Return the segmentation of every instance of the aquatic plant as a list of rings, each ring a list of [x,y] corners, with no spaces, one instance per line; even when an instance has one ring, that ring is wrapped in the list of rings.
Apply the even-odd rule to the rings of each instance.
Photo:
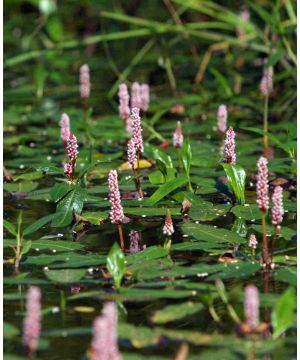
[[[71,182],[75,179],[75,170],[78,153],[78,147],[76,135],[70,134],[65,144],[65,146],[66,152],[70,162],[66,163],[64,166],[64,171],[65,173],[68,177]]]
[[[274,225],[275,229],[272,242],[271,256],[271,260],[272,262],[274,252],[276,239],[278,235],[278,233],[280,229],[280,224],[282,223],[283,219],[284,212],[283,203],[283,190],[281,186],[276,186],[273,193],[272,198],[273,206],[271,211],[272,213],[272,224]]]
[[[163,234],[169,237],[174,233],[174,228],[172,219],[171,214],[169,209],[167,209],[167,211],[163,228]]]
[[[26,299],[26,315],[24,319],[23,326],[23,343],[26,348],[31,354],[36,352],[40,336],[41,328],[41,321],[42,317],[41,312],[41,292],[39,288],[35,286],[30,286],[27,292]]]
[[[110,219],[113,224],[117,224],[119,235],[121,247],[122,251],[123,250],[125,249],[123,235],[122,226],[123,220],[124,222],[125,217],[121,203],[121,199],[120,194],[118,182],[118,175],[116,170],[111,170],[109,173],[108,177],[109,195],[109,200],[111,204],[111,206]]]
[[[265,265],[267,266],[269,262],[268,255],[268,241],[266,235],[266,214],[268,210],[269,206],[269,199],[268,188],[269,190],[268,181],[268,160],[262,156],[257,163],[257,175],[256,194],[256,198],[257,204],[262,214],[262,225],[263,247],[263,260]]]
[[[148,84],[141,84],[140,87],[140,107],[142,111],[147,112],[148,110],[150,99],[150,89]]]
[[[131,109],[132,111],[135,107],[136,108],[140,109],[141,107],[141,91],[140,86],[138,82],[134,82],[131,87]]]
[[[122,357],[118,349],[118,333],[117,335],[118,327],[118,311],[115,302],[108,302],[103,305],[102,315],[97,317],[96,318],[93,323],[93,338],[91,344],[91,360],[121,360]]]
[[[66,144],[71,134],[70,125],[70,121],[69,116],[65,113],[63,113],[61,117],[60,124],[59,122],[61,129],[61,138],[64,144]]]
[[[173,136],[173,146],[178,149],[179,148],[181,148],[183,143],[184,138],[183,136],[181,122],[179,121],[177,121],[175,133],[174,131]]]

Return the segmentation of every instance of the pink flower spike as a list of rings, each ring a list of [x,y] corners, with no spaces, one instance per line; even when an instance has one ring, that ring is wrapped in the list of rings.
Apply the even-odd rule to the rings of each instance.
[[[227,109],[226,105],[220,105],[218,109],[217,116],[218,121],[217,124],[218,129],[221,133],[225,133],[226,132],[227,124],[227,115],[228,117]]]
[[[27,293],[26,300],[26,315],[23,324],[23,343],[30,353],[34,353],[37,349],[39,339],[41,330],[41,292],[39,288],[34,286],[30,286]]]
[[[61,117],[60,124],[59,122],[61,129],[61,139],[62,139],[64,143],[66,143],[71,133],[70,130],[70,121],[69,116],[65,113],[63,113]]]
[[[272,224],[276,226],[278,230],[279,228],[280,230],[280,224],[282,223],[283,219],[284,212],[283,203],[283,190],[281,186],[276,186],[273,193],[272,200],[273,204],[272,213]]]
[[[141,95],[140,97],[141,92],[139,83],[135,82],[132,84],[131,91],[131,108],[141,108]]]
[[[97,317],[94,321],[93,326],[93,337],[91,345],[91,360],[121,360],[122,357],[118,349],[118,336],[117,332],[118,322],[118,314],[116,304],[112,302],[105,303],[102,311],[102,315]]]
[[[67,154],[70,160],[72,161],[76,161],[78,154],[78,149],[77,151],[78,146],[77,144],[77,140],[76,136],[72,134],[73,135],[70,135],[67,141],[66,146]]]
[[[137,161],[137,157],[135,145],[133,139],[130,139],[128,143],[127,155],[128,157],[128,162],[134,170],[135,165]]]
[[[119,90],[118,94],[119,98],[119,113],[124,122],[125,121],[126,121],[129,115],[130,115],[129,100],[130,99],[127,87],[128,86],[124,83],[123,83],[119,85]]]
[[[150,92],[149,85],[147,84],[142,84],[140,87],[140,105],[141,109],[145,112],[148,110],[150,99]]]
[[[167,213],[165,218],[165,222],[163,228],[163,234],[169,236],[170,236],[174,233],[174,229],[172,220],[170,211],[168,208]]]
[[[269,94],[273,91],[273,67],[268,67],[268,68],[264,70],[262,80],[261,78],[260,89],[261,93],[265,96]]]
[[[257,287],[253,285],[247,285],[245,289],[244,311],[246,322],[251,328],[255,328],[258,326],[259,322],[259,293]]]
[[[173,134],[173,146],[176,148],[181,148],[183,143],[183,139],[184,139],[182,131],[181,123],[179,120],[177,123],[175,132]]]
[[[85,64],[80,67],[80,79],[79,77],[80,83],[80,95],[82,99],[86,99],[89,98],[90,94],[90,73],[89,66],[86,64]]]
[[[235,165],[236,163],[235,143],[235,133],[232,127],[230,127],[226,132],[226,136],[224,148],[224,162],[226,163]]]
[[[253,234],[251,234],[249,238],[249,247],[253,248],[251,249],[256,249],[257,245],[257,243],[258,243],[255,235]]]
[[[257,181],[256,188],[257,202],[258,206],[262,212],[267,212],[269,207],[268,183],[268,166],[267,168],[268,161],[266,158],[262,157],[261,156],[257,163]]]
[[[110,194],[109,194],[111,206],[110,218],[112,223],[117,224],[121,224],[125,218],[122,205],[121,206],[121,201],[118,183],[118,175],[116,170],[111,170],[109,173],[108,179],[108,183],[109,189]]]
[[[137,108],[133,108],[130,117],[131,121],[132,135],[132,140],[134,144],[136,151],[137,155],[138,155],[144,152],[144,150],[142,134],[141,119],[139,115],[140,110]]]
[[[70,163],[65,163],[64,166],[64,174],[68,176],[68,177],[72,175],[72,169],[73,171],[72,166]]]

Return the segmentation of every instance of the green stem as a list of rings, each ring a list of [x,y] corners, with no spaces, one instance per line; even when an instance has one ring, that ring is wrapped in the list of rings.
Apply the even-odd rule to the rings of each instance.
[[[266,214],[264,211],[262,214],[262,227],[263,245],[263,261],[266,266],[268,266],[269,261],[268,254],[268,242],[266,234]]]
[[[145,122],[143,120],[142,124],[144,128],[145,128],[151,133],[159,140],[163,142],[167,140],[166,139],[160,135],[160,134],[155,131],[153,127],[149,125]]]
[[[271,263],[273,262],[273,258],[275,247],[276,240],[278,235],[279,230],[277,226],[275,225],[274,233],[272,241],[271,254],[270,259]]]

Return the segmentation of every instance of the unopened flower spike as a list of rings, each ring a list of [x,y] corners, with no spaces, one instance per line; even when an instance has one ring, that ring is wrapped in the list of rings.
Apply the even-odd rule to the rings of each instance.
[[[272,198],[273,205],[272,212],[272,224],[278,229],[280,229],[280,224],[282,223],[283,219],[284,212],[283,203],[283,190],[281,186],[276,186],[273,193]]]
[[[259,293],[257,287],[253,285],[247,285],[245,289],[244,311],[247,325],[251,328],[254,329],[259,325]]]
[[[165,221],[163,228],[163,234],[168,236],[170,237],[174,232],[174,228],[171,215],[170,210],[168,209],[166,214]]]
[[[88,65],[86,64],[85,64],[80,67],[80,75],[79,79],[80,83],[80,95],[83,100],[84,108],[85,113],[88,109],[88,99],[90,96],[90,70]]]
[[[235,143],[235,133],[232,127],[230,127],[226,132],[226,136],[224,148],[224,162],[230,164],[235,165],[236,163]]]
[[[265,69],[264,68],[263,76],[261,80],[260,86],[260,90],[263,95],[266,96],[270,94],[273,90],[273,67],[269,67]]]
[[[175,132],[173,134],[173,146],[178,149],[179,148],[181,148],[183,143],[184,138],[183,136],[181,123],[179,120],[177,123]]]
[[[69,116],[65,113],[63,113],[61,117],[60,124],[59,122],[61,129],[61,138],[64,143],[65,145],[68,139],[71,134],[70,129],[70,121]]]
[[[26,299],[26,314],[23,325],[23,344],[31,354],[36,352],[40,336],[41,328],[41,321],[42,317],[41,312],[41,292],[39,288],[35,286],[31,286],[27,292]]]

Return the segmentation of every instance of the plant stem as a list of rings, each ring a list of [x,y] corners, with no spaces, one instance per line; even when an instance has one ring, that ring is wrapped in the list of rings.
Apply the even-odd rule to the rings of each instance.
[[[22,211],[21,211],[18,217],[17,226],[17,245],[16,250],[15,267],[15,273],[19,273],[19,266],[21,258],[21,254],[22,238],[21,233],[22,215]]]
[[[266,266],[268,266],[269,261],[268,256],[268,241],[266,235],[266,214],[264,211],[262,214],[262,227],[263,245],[263,261]]]
[[[123,234],[122,226],[121,224],[117,224],[119,235],[120,243],[122,252],[123,250],[124,252],[125,248]]]
[[[267,135],[268,129],[268,114],[269,100],[269,96],[268,91],[267,93],[264,100],[264,124],[263,129],[265,133],[264,136],[263,140],[264,146],[264,150],[266,156],[268,153],[269,146],[268,143],[268,133]]]
[[[270,260],[272,264],[273,261],[273,256],[275,248],[275,243],[278,235],[279,229],[275,224],[274,231],[274,233],[272,241],[271,253]]]

